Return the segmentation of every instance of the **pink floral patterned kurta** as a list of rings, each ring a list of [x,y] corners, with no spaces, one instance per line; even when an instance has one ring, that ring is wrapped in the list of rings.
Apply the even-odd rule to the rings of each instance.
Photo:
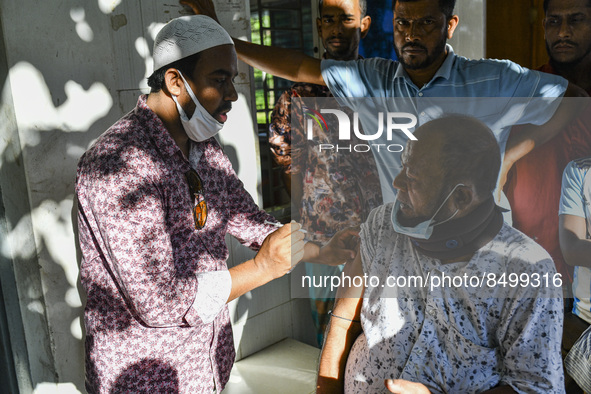
[[[276,228],[262,223],[273,219],[258,208],[237,177],[221,148],[213,138],[192,146],[189,161],[185,158],[158,117],[146,104],[146,96],[141,96],[135,109],[112,126],[84,155],[79,162],[76,189],[79,207],[78,226],[82,253],[81,280],[87,295],[85,314],[86,338],[86,386],[90,393],[140,392],[151,393],[204,393],[222,390],[229,377],[235,354],[228,310],[223,299],[213,322],[205,323],[195,298],[200,285],[199,274],[228,270],[226,263],[228,252],[224,239],[226,232],[234,235],[246,246],[258,249],[267,235]],[[208,208],[207,224],[202,230],[196,230],[191,210],[192,202],[184,175],[192,167],[202,177]]]

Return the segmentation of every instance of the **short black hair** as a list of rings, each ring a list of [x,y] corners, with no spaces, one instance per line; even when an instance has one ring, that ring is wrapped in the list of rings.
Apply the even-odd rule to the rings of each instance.
[[[151,76],[147,80],[147,84],[151,89],[151,93],[155,93],[160,91],[165,85],[165,74],[168,69],[173,68],[180,70],[185,78],[190,77],[195,69],[196,65],[200,58],[201,53],[196,53],[196,54],[189,56],[164,66],[157,70],[153,72]]]
[[[544,0],[543,2],[543,6],[544,14],[546,14],[549,6],[550,0]],[[588,0],[587,5],[587,7],[591,7],[591,0]]]
[[[438,135],[442,137],[443,142],[441,146],[441,167],[443,171],[445,184],[451,186],[464,182],[470,182],[474,187],[477,195],[483,199],[490,196],[496,188],[498,176],[501,164],[501,155],[498,143],[490,128],[474,117],[453,114],[433,120],[423,125],[427,133],[420,138],[432,138],[431,136]]]
[[[453,12],[455,8],[456,0],[438,0],[440,10],[441,10],[448,19],[452,17],[453,16]],[[408,2],[421,1],[419,0],[393,0],[392,5],[392,7],[393,11],[397,2]]]
[[[365,17],[367,13],[367,0],[360,0],[358,1],[360,10],[361,18]],[[323,0],[319,0],[318,7],[320,15],[322,15],[322,10],[324,1]]]

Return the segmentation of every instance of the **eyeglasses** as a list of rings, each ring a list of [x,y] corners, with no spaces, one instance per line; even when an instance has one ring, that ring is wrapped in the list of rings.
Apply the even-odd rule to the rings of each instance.
[[[192,211],[196,229],[201,229],[205,226],[207,218],[207,206],[203,191],[204,190],[202,181],[198,174],[195,170],[191,169],[185,173],[185,177],[186,177],[193,203]]]

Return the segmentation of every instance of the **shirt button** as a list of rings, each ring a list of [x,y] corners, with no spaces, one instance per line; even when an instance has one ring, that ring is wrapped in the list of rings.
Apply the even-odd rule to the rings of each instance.
[[[423,95],[423,92],[419,92],[418,95],[420,97],[424,96]]]
[[[435,310],[434,309],[430,309],[428,313],[433,317],[436,317],[437,314]]]
[[[446,243],[446,247],[449,249],[453,249],[457,248],[459,244],[457,240],[455,240],[451,239],[453,240],[448,240]]]

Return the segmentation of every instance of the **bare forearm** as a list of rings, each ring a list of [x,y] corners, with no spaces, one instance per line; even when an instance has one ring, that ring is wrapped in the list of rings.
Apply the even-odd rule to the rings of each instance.
[[[234,38],[235,48],[238,55],[241,60],[250,65],[270,74],[294,81],[299,82],[305,82],[317,84],[324,84],[320,70],[320,61],[303,53],[289,49],[258,45]],[[200,14],[208,16],[217,21],[218,20],[214,5],[212,0],[180,0],[180,3],[190,7],[195,14]]]
[[[527,128],[511,133],[507,142],[501,173],[504,170],[508,171],[514,163],[531,151],[542,141],[540,140],[536,140],[536,126],[530,125]]]
[[[285,225],[268,235],[263,242],[260,249],[254,258],[229,269],[232,281],[232,285],[228,302],[253,289],[267,283],[272,280],[280,277],[289,272],[293,265],[299,262],[304,254],[304,248],[303,233],[299,231],[302,227],[298,224],[293,222]]]
[[[567,264],[571,266],[582,266],[591,268],[591,240],[586,239],[587,227],[585,218],[573,215],[564,214],[559,216],[559,240],[562,253]]]
[[[317,393],[339,393],[343,392],[344,379],[346,362],[353,344],[362,331],[360,320],[364,287],[349,287],[343,286],[338,289],[334,310],[330,323],[325,343],[323,347],[319,368],[317,384]],[[358,254],[355,260],[345,267],[344,274],[356,277],[363,275],[361,260]]]
[[[567,242],[569,247],[562,247],[563,256],[567,264],[571,266],[581,266],[591,268],[591,240],[585,239],[581,239],[577,238],[573,235],[566,237],[571,238]],[[561,247],[564,242],[562,241],[563,235],[561,238]]]
[[[577,86],[569,83],[564,96],[554,114],[550,120],[544,124],[539,126],[529,124],[523,126],[516,132],[511,133],[506,145],[505,160],[509,167],[536,147],[540,146],[549,141],[557,135],[576,118],[581,114],[587,103],[587,100],[583,98],[588,96],[584,90]]]
[[[361,332],[361,325],[357,322],[350,322],[337,318],[332,318],[326,340],[322,352],[319,368],[317,384],[317,394],[328,393],[343,393],[343,388],[346,362],[352,346],[354,342]]]
[[[259,45],[234,38],[235,46],[239,58],[246,63],[267,73],[296,82],[305,82],[324,85],[320,69],[320,60],[306,55],[304,53],[290,49]]]
[[[529,137],[518,132],[514,133],[512,132],[508,139],[505,152],[500,170],[498,193],[495,197],[497,202],[501,200],[501,194],[507,181],[509,172],[515,163],[517,161],[531,151],[536,145],[535,141],[529,138]]]
[[[267,283],[273,279],[269,272],[265,272],[256,265],[253,259],[247,261],[229,269],[232,280],[232,286],[228,301],[229,302],[250,291],[262,285]]]
[[[303,261],[310,262],[314,262],[318,259],[320,248],[321,247],[317,244],[312,242],[307,242],[304,248],[304,256],[302,260]]]
[[[506,145],[506,150],[501,165],[499,177],[499,185],[495,198],[498,203],[501,199],[502,191],[507,181],[509,172],[515,163],[536,147],[536,142],[531,138],[529,133],[511,132]]]

